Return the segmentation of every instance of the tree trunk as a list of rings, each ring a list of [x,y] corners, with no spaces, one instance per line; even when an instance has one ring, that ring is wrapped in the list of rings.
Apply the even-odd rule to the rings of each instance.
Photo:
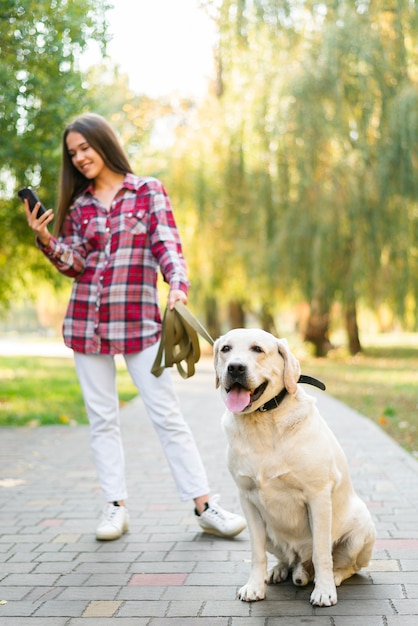
[[[312,302],[306,330],[305,331],[304,340],[313,344],[315,349],[315,357],[321,357],[326,356],[331,348],[331,344],[329,338],[329,308],[322,303],[319,299],[314,299]]]
[[[266,331],[271,333],[277,337],[278,337],[278,332],[274,320],[274,319],[269,306],[266,302],[262,307],[261,312],[261,323],[262,329]]]
[[[243,307],[241,302],[237,301],[230,301],[229,306],[229,315],[230,327],[231,329],[236,328],[241,328],[245,326],[245,315]]]
[[[362,351],[359,336],[359,331],[357,321],[357,316],[356,303],[352,302],[346,306],[345,316],[346,322],[346,328],[348,340],[348,345],[350,354],[353,355],[357,354]]]
[[[215,340],[220,336],[221,332],[218,311],[218,307],[217,300],[212,297],[208,297],[205,301],[205,311],[206,323],[207,329],[212,338]]]

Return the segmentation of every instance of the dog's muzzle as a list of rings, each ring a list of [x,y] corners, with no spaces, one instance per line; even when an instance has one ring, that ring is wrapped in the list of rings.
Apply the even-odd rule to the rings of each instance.
[[[233,382],[238,382],[242,383],[246,379],[247,373],[247,366],[240,362],[233,362],[228,364],[227,369],[229,379]]]
[[[224,387],[225,387],[226,395],[225,401],[227,408],[233,412],[238,413],[250,408],[253,402],[255,401],[264,393],[267,383],[263,383],[255,389],[252,389],[251,385],[248,380],[248,369],[246,365],[240,362],[231,362],[227,367],[227,374]]]

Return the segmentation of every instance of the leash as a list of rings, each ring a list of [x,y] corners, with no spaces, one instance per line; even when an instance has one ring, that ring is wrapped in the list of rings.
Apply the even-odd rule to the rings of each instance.
[[[158,351],[151,370],[154,376],[159,377],[166,367],[176,366],[180,375],[185,379],[193,376],[195,372],[195,365],[199,360],[201,354],[198,333],[213,347],[214,340],[204,327],[191,313],[181,301],[177,301],[172,309],[166,308],[163,316],[161,336]],[[287,393],[285,387],[280,393],[257,410],[264,412],[279,406]],[[322,390],[326,389],[325,383],[311,376],[301,374],[297,383],[306,383],[317,387]],[[186,370],[183,366],[183,361],[186,365]]]
[[[178,371],[182,377],[186,379],[194,375],[195,371],[195,364],[199,361],[200,355],[200,347],[198,337],[199,333],[210,345],[214,345],[214,340],[200,322],[195,318],[181,301],[177,301],[172,309],[166,308],[163,317],[161,336],[158,352],[152,367],[151,371],[156,377],[160,376],[166,367],[177,366]]]

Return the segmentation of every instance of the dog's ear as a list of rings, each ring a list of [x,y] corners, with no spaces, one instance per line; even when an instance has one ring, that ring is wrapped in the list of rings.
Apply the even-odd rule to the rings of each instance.
[[[215,385],[216,383],[216,389],[219,388],[220,384],[220,380],[217,372],[217,368],[219,351],[219,346],[220,338],[218,338],[214,343],[213,349],[214,359],[214,365],[216,376]]]
[[[301,371],[299,362],[290,350],[286,339],[278,339],[278,350],[284,361],[284,384],[289,394],[294,394],[297,390],[297,385]]]

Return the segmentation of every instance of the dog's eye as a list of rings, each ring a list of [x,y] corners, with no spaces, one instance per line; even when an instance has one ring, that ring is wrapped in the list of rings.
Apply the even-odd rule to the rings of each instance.
[[[260,346],[256,345],[255,345],[251,347],[251,350],[257,353],[262,353],[264,352],[262,348]]]
[[[227,344],[221,347],[220,351],[226,353],[224,352],[229,352],[231,350],[231,346]]]

